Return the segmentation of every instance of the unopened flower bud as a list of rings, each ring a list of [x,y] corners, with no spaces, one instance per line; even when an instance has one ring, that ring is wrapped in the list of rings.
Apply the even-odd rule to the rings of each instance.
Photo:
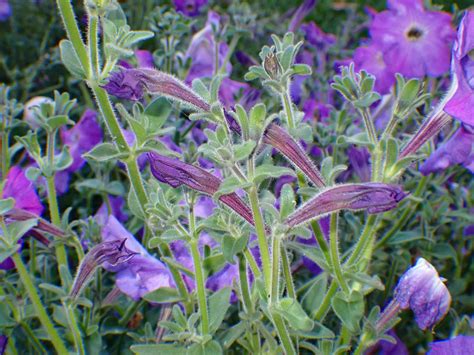
[[[449,309],[451,301],[451,295],[434,267],[423,258],[419,258],[416,264],[403,274],[394,292],[394,301],[403,309],[411,308],[415,315],[415,319],[419,327],[423,330],[433,327],[437,323],[444,317]]]
[[[280,64],[277,57],[274,53],[269,53],[265,58],[263,65],[265,70],[272,79],[276,79],[279,75],[281,71],[280,68]]]

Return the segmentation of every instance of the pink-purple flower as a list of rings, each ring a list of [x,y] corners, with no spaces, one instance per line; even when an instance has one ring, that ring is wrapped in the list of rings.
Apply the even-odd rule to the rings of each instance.
[[[203,6],[207,4],[208,0],[173,0],[173,2],[177,11],[182,13],[188,16],[193,17],[199,15],[201,11]]]
[[[388,10],[375,15],[370,26],[370,34],[374,43],[382,50],[385,63],[394,71],[408,77],[440,76],[449,70],[451,47],[455,36],[455,32],[451,25],[451,15],[445,12],[425,10],[422,0],[388,0]]]
[[[25,172],[19,166],[12,166],[6,176],[6,182],[3,189],[2,198],[7,198],[11,197],[15,199],[15,208],[25,210],[38,216],[42,213],[44,208],[36,192],[32,182],[26,178]]]
[[[0,22],[6,21],[11,15],[12,14],[12,10],[8,0],[0,0]]]
[[[474,354],[474,336],[459,335],[451,339],[442,341],[437,341],[430,343],[430,349],[427,354],[430,355],[461,355]]]
[[[459,27],[457,40],[454,47],[452,59],[452,77],[453,85],[447,101],[444,107],[444,111],[455,118],[469,125],[474,125],[474,56],[472,52],[474,49],[474,11],[467,11]]]
[[[355,50],[353,58],[354,60],[356,70],[365,70],[376,77],[375,85],[374,86],[376,91],[383,94],[388,93],[395,82],[395,77],[393,67],[387,64],[384,58],[384,54],[381,48],[375,44],[370,44],[359,47]]]

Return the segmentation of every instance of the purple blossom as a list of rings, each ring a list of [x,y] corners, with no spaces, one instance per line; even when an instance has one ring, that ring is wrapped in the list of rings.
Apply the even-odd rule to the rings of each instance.
[[[388,0],[389,9],[378,14],[374,17],[370,27],[370,33],[373,41],[382,50],[384,61],[394,71],[408,77],[438,76],[444,74],[449,68],[451,47],[455,33],[451,25],[451,15],[447,13],[438,11],[426,11],[423,7],[423,0],[412,0],[408,1]]]
[[[143,99],[144,95],[144,89],[142,81],[140,77],[136,75],[135,71],[132,69],[122,67],[117,71],[113,72],[108,79],[108,83],[103,86],[103,87],[109,94],[117,97],[123,99],[135,101],[139,101]]]
[[[472,54],[474,47],[474,11],[467,11],[462,20],[458,30],[458,36],[454,47],[452,61],[452,76],[453,86],[445,105],[444,111],[455,118],[469,125],[474,125],[474,57]]]
[[[194,17],[198,15],[199,15],[202,10],[202,7],[206,5],[208,1],[206,0],[173,0],[174,5],[176,9],[176,11],[180,12],[190,17]]]
[[[135,50],[135,55],[137,62],[138,67],[145,68],[153,68],[155,67],[154,62],[153,55],[150,51],[146,50]]]
[[[316,0],[304,0],[302,4],[297,8],[292,17],[289,25],[288,30],[290,32],[294,32],[297,30],[301,23],[308,14],[312,11],[316,4]]]
[[[393,329],[392,329],[387,333],[396,340],[394,344],[386,340],[381,340],[373,346],[367,350],[365,354],[395,355],[409,355],[408,349],[401,339],[397,335]]]
[[[384,55],[382,49],[375,44],[373,44],[366,46],[362,46],[356,49],[354,53],[354,61],[356,70],[364,69],[365,70],[376,77],[375,86],[374,85],[376,91],[382,94],[389,93],[392,86],[395,82],[395,77],[393,68],[391,65],[387,65],[384,59]]]
[[[67,168],[67,172],[75,172],[82,168],[86,161],[82,157],[82,155],[92,149],[96,145],[102,141],[103,137],[102,129],[101,128],[97,121],[97,113],[90,109],[86,109],[77,123],[69,130],[63,129],[60,132],[61,140],[64,145],[69,147],[73,161],[72,165]]]
[[[394,292],[394,300],[401,309],[411,308],[415,315],[415,319],[420,329],[424,330],[435,325],[443,318],[449,309],[451,301],[451,296],[435,268],[423,258],[419,258],[416,264],[403,274]]]
[[[309,221],[343,209],[356,210],[367,210],[368,213],[381,213],[395,208],[400,201],[408,195],[400,186],[380,183],[364,183],[362,184],[352,184],[338,185],[325,189],[290,215],[285,222],[288,226],[293,227]]]
[[[430,351],[426,354],[431,355],[461,355],[474,354],[474,336],[459,335],[451,339],[442,341],[437,341],[430,343]]]
[[[305,35],[305,41],[316,49],[321,50],[327,50],[327,48],[335,44],[337,39],[335,35],[329,33],[325,33],[320,27],[316,25],[313,21],[302,25],[301,28]]]
[[[6,21],[12,14],[12,10],[8,0],[0,0],[0,22]]]
[[[5,353],[7,345],[8,345],[8,337],[4,335],[0,335],[0,355],[3,355]]]
[[[348,155],[350,167],[353,172],[360,180],[360,182],[366,182],[370,181],[371,174],[370,163],[369,165],[370,154],[366,148],[358,148],[351,146],[348,150]]]
[[[207,21],[204,28],[195,34],[192,39],[189,47],[186,53],[186,58],[192,58],[192,63],[185,81],[190,84],[195,78],[212,77],[218,68],[215,68],[216,49],[215,40],[213,32],[213,27],[217,30],[220,26],[221,16],[213,11],[209,11]],[[228,51],[227,43],[218,43],[218,62],[219,68],[223,65],[223,61]],[[228,62],[225,68],[225,73],[230,74],[232,70],[232,65]]]
[[[304,113],[304,120],[310,122],[315,121],[320,122],[329,117],[331,111],[331,107],[327,104],[319,102],[319,101],[312,97],[309,97],[304,103],[302,109]]]
[[[220,179],[203,169],[180,161],[179,159],[171,158],[154,153],[148,153],[152,175],[158,180],[175,188],[184,185],[192,189],[203,193],[212,196],[217,192],[221,183]],[[237,213],[248,222],[253,225],[253,217],[249,207],[240,199],[236,193],[219,196],[219,200]]]
[[[35,190],[32,182],[27,179],[23,170],[17,166],[12,166],[6,176],[6,182],[3,189],[2,198],[7,198],[11,197],[15,199],[15,208],[25,210],[38,216],[42,214],[44,208]]]
[[[133,236],[120,223],[114,216],[109,216],[108,221],[102,231],[102,238],[103,242],[121,242],[125,239],[125,246],[133,253],[137,253],[127,263],[123,263],[116,265],[106,262],[102,266],[107,270],[116,273],[116,286],[124,293],[131,297],[132,299],[137,300],[146,294],[162,287],[175,287],[170,273],[164,264],[154,257],[149,254]]]
[[[123,223],[128,219],[128,215],[125,213],[123,211],[125,204],[125,200],[120,196],[109,196],[108,198],[110,202],[111,211],[109,211],[106,203],[104,202],[97,211],[94,217],[98,222],[102,226],[106,224],[109,215],[113,215],[118,221]]]
[[[434,151],[431,155],[423,164],[420,169],[423,175],[427,175],[431,173],[443,171],[444,170],[451,166],[459,164],[464,164],[468,167],[474,158],[474,128],[462,125],[450,138]]]
[[[222,82],[221,86],[219,90],[219,97],[220,101],[225,107],[229,107],[234,106],[236,102],[235,98],[240,92],[244,93],[250,90],[250,86],[246,83],[242,83],[237,81],[232,80],[228,78],[224,78]]]

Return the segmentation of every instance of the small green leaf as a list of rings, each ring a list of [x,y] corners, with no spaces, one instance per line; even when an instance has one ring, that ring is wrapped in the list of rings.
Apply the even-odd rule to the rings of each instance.
[[[172,106],[168,99],[163,97],[158,97],[149,104],[145,109],[144,113],[148,119],[149,127],[149,135],[160,130],[163,125],[170,116],[172,110]]]
[[[172,303],[181,301],[184,299],[180,295],[177,289],[173,288],[165,287],[161,287],[156,290],[146,294],[143,297],[146,301],[154,303]]]
[[[156,355],[158,354],[163,355],[173,355],[184,354],[186,353],[186,349],[182,347],[171,344],[147,344],[145,345],[142,344],[138,345],[133,345],[129,348],[134,354],[141,355]]]
[[[234,258],[236,254],[242,252],[246,248],[248,241],[248,235],[241,236],[240,238],[235,238],[229,234],[225,234],[222,243],[222,251],[225,258],[228,262],[234,264],[235,262]]]
[[[257,185],[263,181],[268,178],[278,178],[284,175],[296,176],[293,170],[289,168],[279,166],[275,166],[270,164],[265,164],[257,167],[255,172],[254,181]]]
[[[312,73],[311,67],[305,64],[294,64],[293,66],[293,70],[295,75],[311,75]]]
[[[354,106],[358,108],[367,108],[371,106],[374,103],[380,100],[382,98],[381,97],[378,93],[374,92],[369,92],[362,96],[360,99],[353,101]]]
[[[296,204],[293,187],[289,184],[285,184],[281,190],[280,197],[280,216],[281,220],[283,220],[287,217],[293,212],[294,212]]]
[[[286,319],[289,324],[293,329],[305,331],[309,331],[313,329],[314,323],[308,316],[301,305],[293,298],[286,297],[281,299],[275,307],[274,311],[278,312],[282,317]]]
[[[2,215],[11,210],[15,205],[15,201],[14,199],[10,197],[10,198],[0,200],[0,215]]]
[[[102,143],[97,145],[91,150],[82,156],[87,159],[91,159],[99,162],[103,162],[112,160],[117,159],[124,158],[125,156],[119,152],[115,145],[111,143]]]
[[[142,220],[145,220],[145,218],[142,206],[141,206],[137,197],[133,189],[130,189],[127,199],[128,206],[131,212],[137,217]]]
[[[23,237],[25,233],[26,233],[31,229],[37,225],[38,221],[38,219],[34,218],[22,221],[16,221],[10,222],[7,226],[8,234],[11,239],[12,243],[16,243],[19,239]]]
[[[236,191],[237,189],[246,188],[251,186],[251,183],[247,182],[240,182],[237,178],[233,176],[229,176],[223,180],[219,187],[219,189],[213,196],[214,199],[218,199],[220,196],[232,193]]]
[[[249,141],[236,145],[234,145],[234,157],[235,161],[241,161],[248,158],[253,151],[256,145],[256,141]]]
[[[61,40],[59,45],[60,49],[60,54],[61,60],[63,64],[66,68],[74,77],[81,78],[85,78],[85,73],[78,57],[71,42],[65,39]]]
[[[0,263],[1,263],[14,254],[20,249],[20,245],[15,243],[13,246],[7,248],[3,248],[2,246],[2,251],[0,251]]]
[[[345,293],[339,292],[337,293],[332,300],[331,304],[334,311],[338,318],[340,319],[350,332],[354,333],[358,333],[360,331],[360,327],[359,323],[364,314],[364,299],[362,293],[358,291],[353,290],[350,295],[346,297]]]
[[[215,333],[223,321],[226,315],[227,311],[230,306],[230,302],[231,288],[227,287],[223,288],[210,296],[208,300],[209,310],[209,328],[210,334]]]

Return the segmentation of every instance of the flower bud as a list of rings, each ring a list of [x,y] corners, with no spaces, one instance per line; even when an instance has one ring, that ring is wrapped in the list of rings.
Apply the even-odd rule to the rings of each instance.
[[[299,208],[287,218],[285,222],[288,226],[293,227],[314,219],[343,209],[356,210],[367,210],[367,212],[373,214],[387,211],[395,208],[400,201],[408,195],[400,186],[380,183],[363,183],[359,184],[352,184],[338,185],[324,190],[307,203]]]
[[[416,265],[403,274],[394,292],[394,301],[397,302],[401,309],[411,308],[415,315],[415,319],[419,327],[423,330],[433,327],[437,323],[443,318],[449,309],[451,301],[451,297],[449,292],[435,268],[423,258],[419,258]]]
[[[279,75],[281,71],[277,56],[273,53],[269,53],[265,58],[263,64],[264,68],[267,73],[272,79],[276,79]]]

